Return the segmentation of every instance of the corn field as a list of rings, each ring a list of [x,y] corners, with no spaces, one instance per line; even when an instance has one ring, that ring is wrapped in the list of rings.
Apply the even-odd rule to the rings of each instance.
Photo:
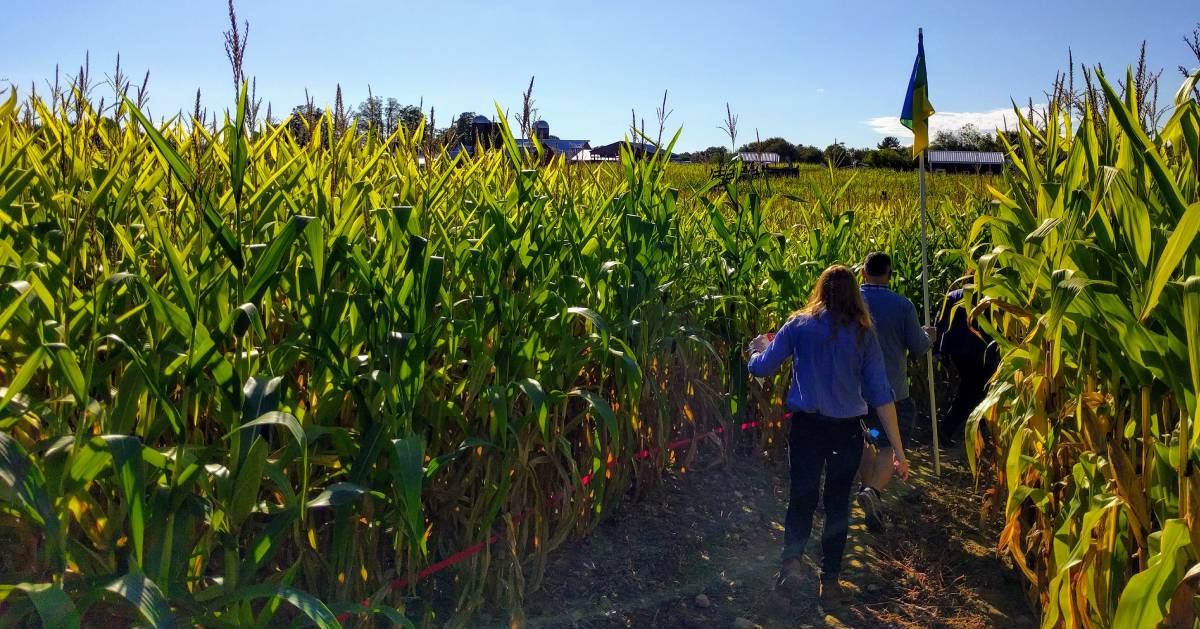
[[[999,342],[1004,359],[987,397],[972,417],[968,431],[974,456],[994,451],[1006,526],[1000,541],[1038,593],[1045,627],[1113,626],[1118,627],[1193,626],[1200,564],[1200,475],[1196,474],[1200,379],[1200,109],[1193,89],[1200,77],[1198,71],[1179,90],[1172,115],[1160,131],[1145,128],[1133,90],[1118,91],[1104,81],[1100,99],[1086,104],[1082,121],[1053,107],[1040,127],[1024,118],[1005,180],[992,190],[962,251],[971,268],[980,326]]]
[[[812,169],[798,178],[710,181],[703,167],[667,164],[666,157],[585,168],[519,150],[506,130],[503,147],[471,157],[425,159],[424,128],[401,129],[389,138],[318,118],[299,143],[288,124],[249,126],[244,95],[218,128],[178,118],[155,125],[130,101],[101,112],[79,94],[20,99],[14,90],[0,107],[0,482],[0,623],[10,625],[177,624],[220,626],[465,623],[480,605],[500,604],[519,622],[523,595],[538,586],[548,553],[655,485],[664,468],[689,461],[663,444],[752,417],[778,418],[778,390],[750,385],[739,354],[746,338],[781,323],[827,264],[854,262],[873,249],[893,253],[899,290],[920,304],[919,226],[913,174]],[[931,176],[935,295],[965,272],[980,327],[998,342],[1002,366],[967,429],[971,462],[996,477],[1005,526],[999,545],[1030,581],[1046,627],[1188,625],[1194,621],[1200,542],[1197,523],[1200,357],[1200,124],[1193,74],[1162,129],[1146,128],[1132,93],[1108,87],[1080,120],[1053,108],[1039,125],[1024,117],[1003,179]],[[435,577],[418,579],[424,569],[464,548],[482,544],[484,550]],[[777,421],[755,438],[763,448],[782,441]],[[449,620],[427,601],[452,598]]]
[[[665,466],[687,462],[662,444],[755,415],[780,413],[771,396],[750,390],[740,352],[745,340],[797,308],[821,268],[878,249],[893,251],[909,296],[919,297],[916,208],[903,201],[853,200],[856,178],[829,169],[798,194],[747,178],[674,187],[666,156],[605,169],[580,168],[519,150],[506,130],[502,148],[469,157],[423,159],[423,128],[401,129],[390,137],[345,128],[326,113],[297,142],[287,123],[249,127],[244,92],[218,127],[178,118],[155,125],[130,101],[100,111],[77,91],[45,100],[10,93],[0,108],[0,510],[1,624],[265,626],[279,624],[443,624],[429,599],[450,597],[458,624],[484,603],[503,605],[518,623],[523,593],[538,586],[547,553],[654,484]],[[953,250],[969,236],[973,218],[947,197],[935,206],[936,248]],[[465,547],[483,544],[484,550],[433,579],[418,579],[422,570]],[[935,286],[945,287],[968,262],[953,251],[938,260]],[[778,427],[761,435],[764,445],[779,439]]]

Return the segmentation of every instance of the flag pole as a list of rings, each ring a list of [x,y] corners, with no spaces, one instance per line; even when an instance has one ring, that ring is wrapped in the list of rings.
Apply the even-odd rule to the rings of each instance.
[[[928,245],[925,172],[925,152],[923,149],[919,155],[919,190],[921,221],[922,280],[925,322],[925,326],[932,326],[931,317],[929,288]],[[931,423],[933,439],[933,455],[935,476],[940,476],[940,453],[935,385],[935,374],[933,352],[931,347],[927,357],[927,368]]]

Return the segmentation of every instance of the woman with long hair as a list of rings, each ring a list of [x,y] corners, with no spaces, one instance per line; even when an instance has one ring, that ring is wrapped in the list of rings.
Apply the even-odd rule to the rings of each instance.
[[[818,500],[820,480],[824,471],[824,523],[819,597],[824,605],[836,605],[847,597],[839,578],[848,529],[850,492],[864,446],[863,419],[869,407],[875,408],[888,438],[894,445],[894,465],[901,476],[907,478],[908,466],[898,431],[896,412],[883,358],[870,316],[853,273],[845,266],[833,265],[821,273],[807,305],[791,317],[774,335],[760,335],[750,343],[748,369],[756,377],[771,377],[789,357],[792,361],[792,380],[785,404],[791,421],[789,437],[790,496],[785,523],[785,539],[779,585],[792,585],[803,579],[803,557]]]

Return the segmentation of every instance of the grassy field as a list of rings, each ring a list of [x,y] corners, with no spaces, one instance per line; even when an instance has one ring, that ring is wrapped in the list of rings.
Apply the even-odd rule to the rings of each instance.
[[[857,262],[868,250],[889,250],[898,264],[897,288],[920,304],[920,245],[915,173],[807,169],[795,178],[708,181],[704,167],[648,161],[573,168],[521,153],[512,142],[471,160],[433,159],[419,167],[422,128],[384,138],[345,131],[326,117],[300,145],[284,126],[249,129],[243,100],[217,129],[175,120],[157,128],[129,103],[102,118],[83,100],[23,101],[14,92],[0,108],[0,531],[9,552],[1,557],[4,625],[39,617],[48,625],[133,623],[267,626],[304,618],[321,626],[387,621],[439,624],[426,601],[451,596],[462,620],[487,601],[515,607],[540,581],[548,553],[609,515],[628,491],[644,492],[674,459],[664,444],[751,418],[777,419],[779,390],[751,386],[740,353],[748,337],[781,324],[827,264]],[[1002,179],[932,175],[931,282],[936,296],[968,269],[1006,355],[1001,374],[972,425],[990,427],[975,456],[998,456],[1008,526],[1002,541],[1043,597],[1046,624],[1159,618],[1197,552],[1193,429],[1200,369],[1197,253],[1196,104],[1185,98],[1165,132],[1151,141],[1115,93],[1106,128],[1026,129],[1011,172]],[[482,549],[435,579],[420,579],[423,570],[473,544]],[[756,437],[778,443],[778,426]]]

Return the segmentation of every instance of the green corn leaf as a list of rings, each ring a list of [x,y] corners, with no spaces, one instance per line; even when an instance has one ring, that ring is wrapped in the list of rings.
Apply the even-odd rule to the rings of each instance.
[[[76,404],[82,407],[87,405],[89,400],[85,379],[74,353],[65,343],[49,343],[45,346],[48,351],[53,365],[75,398]]]
[[[341,625],[331,610],[322,602],[312,595],[290,587],[265,583],[240,588],[229,596],[220,600],[222,604],[227,605],[237,602],[255,600],[263,598],[279,598],[289,603],[298,609],[310,620],[322,629],[339,629]]]
[[[195,322],[197,318],[197,305],[195,296],[191,288],[191,281],[184,269],[183,264],[162,223],[158,222],[155,232],[158,237],[157,244],[166,255],[172,283],[177,293],[182,299],[184,308],[191,322]]]
[[[6,389],[4,396],[0,401],[0,410],[4,409],[15,397],[22,392],[32,379],[48,356],[47,349],[39,346],[30,354],[18,370]]]
[[[230,181],[235,203],[241,202],[249,151],[246,140],[247,84],[244,80],[240,88],[234,124],[226,127],[227,147],[227,153],[230,172]]]
[[[246,380],[243,386],[243,399],[242,412],[243,428],[250,421],[261,417],[268,412],[275,411],[278,407],[280,396],[280,389],[283,379],[279,376],[274,377],[254,376]]]
[[[143,565],[143,555],[145,524],[145,498],[144,491],[145,481],[141,440],[136,437],[123,435],[105,435],[100,437],[111,455],[113,466],[129,508],[129,519],[131,536],[135,551],[135,556],[138,566]]]
[[[124,100],[127,109],[137,120],[159,153],[167,163],[171,171],[184,187],[192,187],[195,179],[192,170],[167,141],[153,124],[127,96]]]
[[[151,141],[155,148],[167,163],[171,171],[179,181],[183,187],[190,190],[195,186],[195,177],[191,169],[161,133],[126,96],[125,101],[127,109],[133,114]],[[213,233],[219,244],[235,267],[240,270],[244,265],[241,250],[233,233],[223,222],[206,198],[196,198],[196,200],[205,223]]]
[[[307,442],[305,432],[303,428],[294,416],[288,413],[277,411],[269,411],[264,413],[257,418],[241,425],[237,430],[256,426],[271,425],[277,425],[286,428],[295,440],[302,450],[306,448]],[[232,435],[232,431],[225,435],[225,439]]]
[[[115,334],[110,334],[103,337],[107,340],[113,341],[123,347],[128,353],[132,361],[134,369],[140,372],[143,381],[153,394],[159,409],[166,416],[176,434],[182,433],[183,427],[182,422],[176,409],[159,384],[159,374],[153,373],[142,355],[121,337]]]
[[[478,448],[498,448],[495,444],[484,439],[476,438],[472,438],[464,441],[455,449],[448,453],[441,455],[430,460],[424,471],[424,475],[426,479],[430,479],[434,477],[437,472],[442,469],[450,462]]]
[[[30,282],[22,281],[14,281],[0,286],[0,288],[10,289],[14,293],[14,297],[12,301],[8,303],[0,313],[0,329],[6,329],[9,323],[17,314],[23,305],[27,303],[27,293],[31,286]]]
[[[1162,291],[1195,241],[1200,229],[1200,201],[1188,207],[1172,231],[1171,236],[1156,265],[1148,300],[1140,315],[1141,320],[1146,320],[1157,305]]]
[[[323,491],[315,498],[307,504],[308,508],[334,507],[354,503],[361,499],[368,492],[362,486],[348,482],[339,482],[331,485]]]
[[[12,115],[16,111],[18,100],[16,86],[10,86],[9,95],[3,104],[0,104],[0,118],[5,118]]]
[[[286,544],[289,530],[298,517],[298,511],[293,508],[273,515],[268,524],[259,532],[255,541],[250,547],[250,558],[252,563],[243,576],[248,580],[253,578],[254,573],[273,557],[278,550]]]
[[[256,436],[246,456],[239,466],[234,484],[233,493],[229,503],[229,517],[232,526],[239,526],[249,514],[257,502],[267,456],[267,443],[261,438]]]
[[[531,378],[524,378],[518,384],[530,401],[536,416],[539,428],[545,438],[549,438],[549,426],[547,422],[548,418],[549,410],[546,403],[546,395],[544,389],[538,380]]]
[[[36,171],[32,170],[26,170],[16,177],[12,184],[8,186],[4,193],[0,198],[0,211],[8,212],[16,200],[35,179]]]
[[[1158,626],[1165,614],[1167,605],[1183,572],[1179,559],[1191,543],[1187,523],[1181,519],[1167,520],[1162,530],[1154,535],[1161,535],[1158,553],[1150,557],[1147,568],[1130,579],[1121,593],[1112,626],[1151,629]]]
[[[286,256],[295,240],[303,231],[312,218],[305,216],[293,216],[288,222],[280,233],[276,235],[264,253],[257,259],[254,273],[247,284],[246,291],[247,298],[250,302],[257,303],[268,289],[271,281],[280,270]]]
[[[96,479],[112,462],[112,455],[104,440],[98,437],[93,437],[70,451],[65,489],[74,490],[81,488]]]
[[[73,602],[65,592],[59,586],[49,583],[19,583],[14,585],[0,585],[0,593],[13,590],[18,590],[25,593],[31,600],[41,619],[43,627],[60,627],[66,629],[78,629],[81,625],[81,619],[78,611]]]
[[[423,439],[417,435],[403,439],[392,439],[393,455],[391,466],[393,480],[405,522],[412,539],[417,541],[422,553],[426,552],[424,537],[425,526],[421,498],[425,476],[423,466],[425,448]]]
[[[1183,435],[1189,444],[1189,449],[1194,449],[1200,440],[1200,276],[1193,276],[1188,278],[1184,284],[1183,311],[1184,326],[1186,331],[1186,341],[1188,353],[1188,361],[1194,402],[1193,417],[1190,427],[1191,435]]]
[[[1177,108],[1185,106],[1189,103],[1194,103],[1194,91],[1200,83],[1200,67],[1190,73],[1177,91],[1174,99],[1174,103]]]
[[[591,391],[583,389],[576,389],[569,392],[568,395],[573,396],[580,397],[586,400],[593,413],[599,416],[606,428],[610,437],[618,448],[620,447],[620,433],[617,418],[608,401]]]
[[[176,620],[166,600],[158,586],[144,574],[136,572],[131,572],[107,585],[105,589],[121,596],[135,607],[149,624],[156,629],[169,629],[176,626]]]
[[[1158,191],[1163,197],[1171,211],[1171,215],[1179,219],[1166,248],[1156,264],[1149,290],[1139,318],[1144,321],[1157,305],[1162,291],[1200,229],[1200,202],[1188,207],[1181,192],[1167,166],[1137,120],[1135,112],[1130,110],[1101,74],[1099,79],[1114,116],[1125,133],[1125,137],[1136,151],[1145,159],[1145,164],[1158,186]]]
[[[0,482],[7,486],[6,495],[10,490],[15,494],[18,506],[25,515],[38,524],[45,530],[47,537],[52,543],[52,548],[57,548],[60,532],[60,525],[45,485],[45,480],[40,469],[32,463],[29,456],[17,441],[6,432],[0,430]]]
[[[252,303],[245,303],[240,306],[231,314],[232,322],[227,323],[225,327],[231,329],[236,337],[241,338],[253,327],[258,335],[262,337],[266,336],[257,307]]]

